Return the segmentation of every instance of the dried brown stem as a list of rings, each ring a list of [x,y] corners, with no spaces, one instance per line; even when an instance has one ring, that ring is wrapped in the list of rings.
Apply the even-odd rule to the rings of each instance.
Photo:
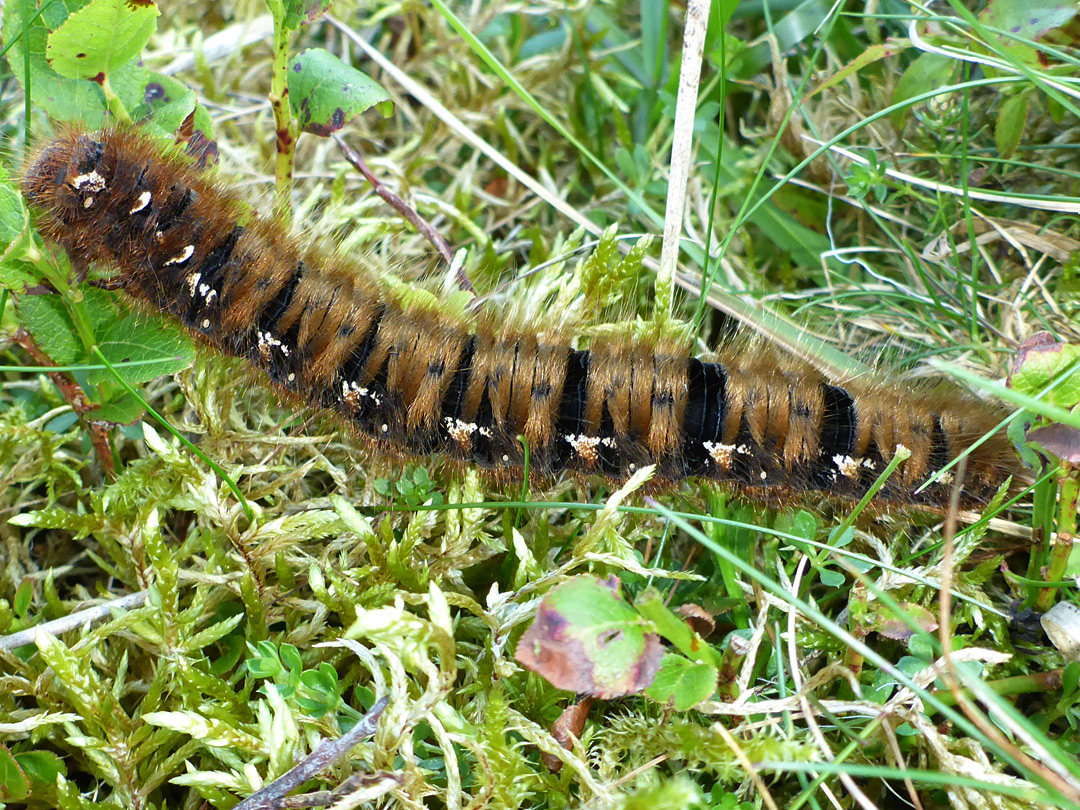
[[[436,249],[449,265],[453,262],[453,256],[450,246],[431,224],[425,220],[396,194],[378,180],[359,153],[351,147],[338,135],[332,135],[346,159],[372,186],[375,192],[407,221],[415,227]],[[475,290],[464,270],[458,267],[456,277],[459,288],[475,295]]]
[[[116,479],[115,463],[106,428],[100,423],[93,420],[90,415],[97,407],[89,402],[79,385],[69,374],[62,372],[47,372],[50,378],[57,387],[65,400],[72,408],[87,429],[92,444],[102,464],[106,477],[111,481]],[[21,327],[15,334],[15,342],[27,352],[40,366],[55,366],[56,364],[37,344],[33,337]]]

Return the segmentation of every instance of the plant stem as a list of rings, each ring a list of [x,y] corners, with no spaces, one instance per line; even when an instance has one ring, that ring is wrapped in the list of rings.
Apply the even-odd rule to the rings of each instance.
[[[295,155],[295,144],[299,133],[292,117],[289,100],[288,77],[289,49],[292,31],[285,26],[283,9],[279,3],[269,3],[274,17],[274,43],[271,88],[269,98],[274,115],[276,142],[275,178],[276,184],[275,215],[281,219],[286,219],[290,208],[289,203]]]
[[[1063,459],[1060,463],[1058,478],[1060,493],[1058,516],[1057,536],[1044,577],[1047,582],[1055,582],[1063,579],[1071,553],[1077,525],[1077,508],[1080,497],[1080,467]],[[1036,603],[1036,608],[1044,612],[1052,606],[1058,591],[1053,587],[1046,587],[1040,590]]]

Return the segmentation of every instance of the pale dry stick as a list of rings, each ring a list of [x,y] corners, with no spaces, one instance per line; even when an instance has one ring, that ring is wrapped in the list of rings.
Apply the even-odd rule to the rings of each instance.
[[[705,39],[711,4],[710,0],[691,0],[687,3],[681,64],[670,162],[669,177],[660,264],[655,283],[656,318],[671,319],[674,305],[674,281],[680,249],[680,239],[688,179],[693,153],[693,132]]]
[[[38,631],[43,631],[53,636],[58,636],[102,619],[111,617],[113,610],[131,610],[144,606],[148,594],[145,590],[106,602],[16,633],[0,637],[0,650],[10,651],[19,647],[34,643]]]
[[[269,39],[273,32],[273,17],[269,13],[253,19],[233,24],[206,38],[202,43],[202,54],[205,61],[211,62],[230,55],[246,46]],[[189,69],[195,66],[196,58],[193,48],[185,52],[160,69],[160,73],[170,76]]]
[[[325,739],[303,760],[279,778],[236,805],[235,810],[275,810],[283,806],[283,799],[291,792],[341,759],[359,742],[373,736],[377,729],[379,720],[390,699],[385,696],[375,702],[371,709],[347,732],[337,739]]]
[[[803,710],[806,723],[820,751],[827,762],[833,762],[835,756],[819,726],[805,691],[797,654],[796,641],[796,619],[797,611],[794,603],[788,603],[787,608],[787,640],[789,668]],[[864,810],[878,810],[874,804],[858,786],[848,773],[841,772],[839,776],[841,783],[849,793]],[[802,553],[791,584],[791,592],[794,597],[798,596],[802,576],[809,563],[809,558]]]

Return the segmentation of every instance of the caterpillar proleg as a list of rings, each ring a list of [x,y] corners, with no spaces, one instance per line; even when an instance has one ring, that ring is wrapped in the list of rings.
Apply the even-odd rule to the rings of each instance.
[[[343,417],[357,431],[392,448],[419,455],[437,453],[489,468],[521,469],[527,446],[531,470],[545,476],[574,470],[621,480],[652,463],[663,480],[706,477],[761,494],[808,491],[848,500],[861,498],[902,446],[911,454],[879,493],[888,502],[943,509],[953,489],[949,474],[918,491],[934,474],[969,450],[961,487],[961,506],[982,506],[1019,466],[1008,440],[996,434],[972,449],[973,442],[994,431],[1003,415],[998,409],[956,392],[921,392],[916,401],[901,388],[870,382],[828,380],[804,362],[725,348],[710,360],[694,357],[679,339],[599,340],[582,349],[567,335],[531,331],[483,310],[469,320],[402,297],[363,266],[285,240],[272,222],[244,214],[239,197],[181,155],[169,153],[135,128],[115,128],[98,132],[70,129],[42,145],[22,177],[22,192],[38,209],[41,234],[65,247],[76,268],[96,264],[116,269],[121,288],[146,306],[173,316],[219,351],[248,360],[282,388]]]

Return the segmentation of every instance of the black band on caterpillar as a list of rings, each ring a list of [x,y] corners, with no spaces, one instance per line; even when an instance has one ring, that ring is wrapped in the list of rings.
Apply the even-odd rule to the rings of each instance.
[[[78,268],[96,263],[117,269],[124,290],[157,310],[171,314],[220,351],[247,359],[280,386],[316,405],[335,410],[365,435],[412,453],[441,453],[487,467],[520,467],[525,462],[519,434],[528,442],[533,470],[544,475],[572,469],[622,479],[648,464],[656,464],[659,476],[671,480],[700,476],[764,491],[818,491],[850,500],[863,496],[901,444],[912,454],[880,493],[886,501],[942,508],[951,490],[949,477],[915,494],[920,484],[997,425],[1002,413],[954,392],[913,396],[875,384],[832,384],[805,363],[728,348],[713,363],[691,357],[676,340],[594,342],[588,350],[573,350],[568,340],[507,326],[486,315],[469,324],[423,304],[405,303],[368,272],[353,264],[296,246],[268,221],[243,215],[239,199],[179,155],[167,154],[137,130],[69,131],[42,146],[21,180],[26,198],[40,209],[39,227],[44,236],[64,246]],[[1018,465],[1007,439],[994,435],[970,454],[960,502],[967,507],[983,505]]]

